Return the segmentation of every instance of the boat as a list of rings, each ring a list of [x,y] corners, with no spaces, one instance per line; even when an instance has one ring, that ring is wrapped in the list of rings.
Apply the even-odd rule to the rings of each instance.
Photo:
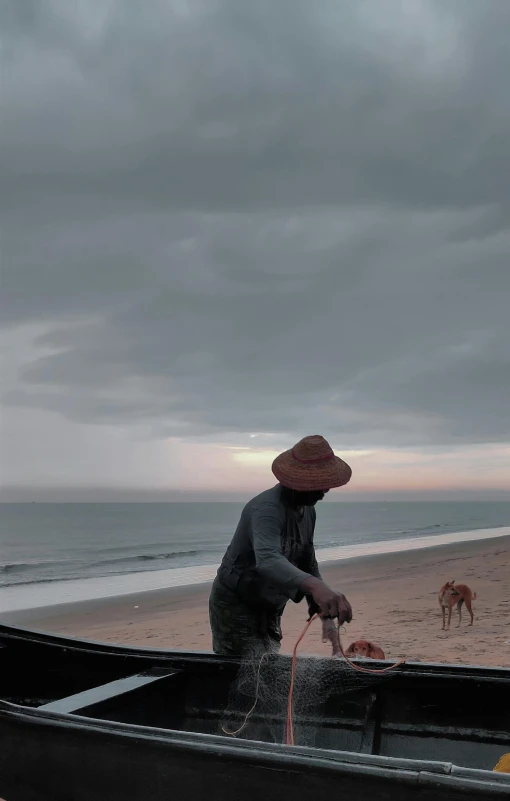
[[[510,798],[510,775],[493,771],[500,758],[510,751],[510,669],[408,662],[396,669],[388,680],[335,695],[330,693],[314,717],[314,744],[290,746],[253,737],[230,737],[220,726],[241,663],[206,652],[155,650],[79,640],[0,624],[0,797],[9,801],[168,801],[175,796],[181,801],[262,801],[282,801],[300,796],[319,798],[352,798],[358,801],[404,801],[418,799],[477,801]],[[258,710],[258,726],[272,710]],[[270,657],[288,664],[289,656]]]

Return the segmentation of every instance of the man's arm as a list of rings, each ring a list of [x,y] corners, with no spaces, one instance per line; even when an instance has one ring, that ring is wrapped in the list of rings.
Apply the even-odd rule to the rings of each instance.
[[[322,580],[317,561],[314,546],[312,541],[307,547],[302,563],[300,567],[312,577]],[[306,595],[306,599],[308,606],[309,618],[312,618],[316,614],[320,613],[320,609],[314,600],[312,594],[308,593]]]
[[[313,538],[315,529],[316,517],[315,509],[311,508],[312,522],[310,535],[310,539],[306,547],[303,560],[300,567],[311,576],[316,578],[322,580],[316,557]],[[320,613],[320,608],[316,603],[310,593],[306,593],[306,600],[308,605],[309,619],[315,615]]]
[[[324,643],[329,641],[332,646],[332,656],[341,656],[341,651],[338,627],[332,618],[323,617],[322,622],[322,638]],[[303,563],[303,569],[310,573],[311,577],[323,582],[318,566],[313,540],[313,536],[315,523],[315,516],[314,514],[311,540],[308,546],[305,559]],[[321,615],[321,608],[309,591],[306,595],[310,620],[316,614]],[[348,615],[350,606],[345,598],[346,606],[344,610],[341,601],[338,605],[340,612],[346,614],[346,620]],[[310,585],[310,582],[305,582],[305,586]]]
[[[309,569],[308,571],[312,577],[322,580],[315,555],[315,551],[312,545],[312,553],[309,564]],[[320,613],[320,608],[313,598],[312,594],[308,593],[306,595],[306,600],[308,607],[309,619],[315,615]]]
[[[323,636],[330,640],[333,629],[327,623],[331,623],[331,619],[338,618],[340,625],[346,622],[350,622],[352,618],[352,609],[345,596],[330,589],[323,580],[318,567],[313,540],[316,518],[316,511],[312,508],[312,529],[305,560],[303,567],[310,575],[301,586],[301,591],[306,595],[310,617],[319,613],[323,619]],[[335,646],[333,642],[333,652],[336,653]]]
[[[312,542],[309,546],[307,553],[307,559],[305,563],[303,563],[303,570],[307,572],[311,575],[319,579],[322,579],[319,569],[316,557],[315,548]]]
[[[254,550],[257,570],[279,588],[283,595],[295,601],[305,593],[300,591],[301,585],[308,579],[312,578],[311,574],[297,568],[283,555],[281,541],[284,522],[278,510],[269,504],[254,511],[252,517],[252,544]]]
[[[330,589],[321,579],[296,568],[283,554],[281,543],[282,527],[284,523],[276,509],[268,505],[254,511],[252,518],[252,543],[255,555],[257,570],[276,585],[284,595],[292,600],[297,600],[306,595],[311,595],[322,616],[328,618],[338,618],[341,625],[352,620],[352,609],[345,596]]]

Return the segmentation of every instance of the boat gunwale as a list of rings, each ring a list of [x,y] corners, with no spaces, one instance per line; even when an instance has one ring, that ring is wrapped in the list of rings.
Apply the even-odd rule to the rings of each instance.
[[[2,637],[6,637],[10,640],[36,644],[95,655],[140,658],[152,660],[238,666],[242,660],[238,658],[218,655],[211,651],[158,649],[144,646],[133,646],[121,644],[114,644],[56,634],[39,630],[29,629],[0,622],[0,646]],[[394,672],[401,675],[426,676],[442,677],[451,676],[481,679],[488,678],[492,681],[510,681],[510,668],[465,664],[406,661],[396,668]],[[391,660],[373,660],[374,665],[387,665],[392,664]],[[278,659],[291,659],[291,654],[277,654]],[[312,658],[325,658],[312,655],[303,655]]]
[[[276,743],[267,743],[251,740],[237,740],[217,735],[160,728],[47,711],[43,713],[36,708],[25,707],[0,700],[0,719],[5,718],[19,722],[28,721],[33,724],[60,728],[155,743],[169,747],[178,752],[194,752],[213,757],[220,757],[273,769],[299,772],[303,767],[316,773],[356,777],[373,777],[384,781],[415,786],[433,783],[459,789],[488,791],[492,795],[508,794],[510,787],[510,775],[479,769],[469,769],[446,762],[398,758],[388,756],[361,754],[354,752],[288,746]]]

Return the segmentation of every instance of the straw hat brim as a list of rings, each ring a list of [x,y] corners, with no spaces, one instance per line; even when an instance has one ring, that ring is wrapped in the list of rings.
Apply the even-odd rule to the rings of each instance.
[[[306,491],[327,490],[344,486],[350,481],[352,474],[352,468],[339,457],[334,456],[334,458],[315,463],[301,463],[294,458],[292,450],[288,450],[279,455],[272,464],[272,472],[283,486],[296,491]]]

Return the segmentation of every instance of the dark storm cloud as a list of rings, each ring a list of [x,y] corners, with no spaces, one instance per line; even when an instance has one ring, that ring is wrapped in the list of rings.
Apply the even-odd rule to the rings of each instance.
[[[11,203],[25,204],[30,193],[34,205],[49,197],[62,211],[70,206],[81,216],[85,207],[98,204],[102,212],[120,195],[124,203],[169,209],[196,208],[212,210],[291,205],[316,205],[380,201],[418,205],[470,205],[510,199],[506,175],[508,152],[507,38],[510,8],[506,3],[411,3],[381,2],[339,3],[329,0],[314,5],[302,0],[254,3],[213,2],[168,3],[94,2],[73,7],[66,3],[13,3],[5,37],[8,72],[3,90],[5,110],[4,175]]]
[[[145,421],[150,435],[210,436],[252,431],[297,432],[321,429],[349,446],[440,444],[510,440],[509,297],[510,290],[509,171],[510,109],[505,82],[510,62],[506,39],[510,10],[506,3],[401,3],[189,2],[173,3],[4,3],[3,152],[0,189],[6,225],[3,241],[4,326],[38,322],[48,329],[38,342],[41,350],[8,393],[7,402],[58,410],[72,420],[113,424]]]

